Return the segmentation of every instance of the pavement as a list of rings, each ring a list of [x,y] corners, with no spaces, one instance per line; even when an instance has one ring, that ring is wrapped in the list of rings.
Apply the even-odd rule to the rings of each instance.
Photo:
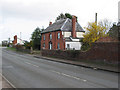
[[[118,73],[111,72],[100,70],[89,68],[68,64],[57,62],[43,58],[36,57],[31,55],[24,54],[6,50],[7,49],[3,49],[2,52],[2,72],[3,76],[7,78],[8,81],[12,83],[16,88],[118,88]]]
[[[102,64],[98,65],[100,64],[95,65],[97,64],[87,63],[81,62],[70,60],[61,59],[48,57],[42,56],[38,54],[35,55],[33,55],[33,57],[40,58],[48,60],[62,63],[69,64],[73,65],[80,66],[88,68],[93,68],[94,69],[106,71],[118,73],[120,72],[118,67],[116,66],[117,67],[111,66],[100,65]]]
[[[7,80],[8,79],[2,78],[4,77],[0,75],[0,89],[5,88],[13,88]]]

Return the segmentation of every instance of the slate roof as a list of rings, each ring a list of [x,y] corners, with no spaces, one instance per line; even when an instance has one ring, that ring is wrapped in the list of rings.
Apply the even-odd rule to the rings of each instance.
[[[57,21],[51,25],[47,27],[44,31],[41,32],[43,33],[50,32],[59,30],[64,31],[72,31],[72,20],[68,18],[66,19],[64,19]],[[85,32],[78,22],[76,22],[76,32]]]

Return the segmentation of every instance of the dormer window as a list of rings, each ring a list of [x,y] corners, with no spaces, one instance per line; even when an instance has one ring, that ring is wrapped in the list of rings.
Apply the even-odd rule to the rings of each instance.
[[[50,34],[50,40],[52,40],[52,34]]]

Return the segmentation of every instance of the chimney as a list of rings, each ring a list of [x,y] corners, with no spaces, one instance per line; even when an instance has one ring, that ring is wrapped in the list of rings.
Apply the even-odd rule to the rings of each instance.
[[[16,36],[15,34],[13,43],[14,45],[17,44],[17,35]]]
[[[49,22],[49,26],[52,25],[52,22]]]
[[[76,16],[72,16],[72,37],[75,38],[76,38]]]

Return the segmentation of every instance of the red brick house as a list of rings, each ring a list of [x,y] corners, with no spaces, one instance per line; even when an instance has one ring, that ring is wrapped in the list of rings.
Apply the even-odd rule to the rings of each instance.
[[[81,46],[82,45],[80,41],[83,37],[83,35],[85,32],[78,22],[77,21],[75,16],[73,16],[72,20],[68,18],[67,19],[63,19],[55,22],[56,23],[51,24],[53,23],[51,21],[49,25],[44,31],[42,31],[41,48],[43,49],[58,50],[58,49],[62,50],[71,49],[80,50]]]

